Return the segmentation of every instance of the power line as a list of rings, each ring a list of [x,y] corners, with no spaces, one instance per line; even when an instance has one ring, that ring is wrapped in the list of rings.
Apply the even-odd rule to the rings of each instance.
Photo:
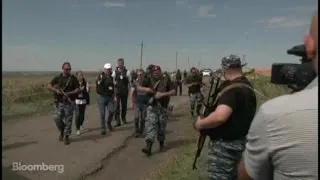
[[[140,69],[142,69],[142,64],[143,50],[143,39],[140,46],[141,46],[140,62]]]
[[[176,72],[177,70],[177,66],[178,56],[178,52],[176,50]]]

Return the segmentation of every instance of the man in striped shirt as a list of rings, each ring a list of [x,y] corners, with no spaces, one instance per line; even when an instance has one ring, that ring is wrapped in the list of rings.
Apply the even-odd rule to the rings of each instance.
[[[256,179],[262,180],[267,179],[282,180],[286,179],[295,180],[314,180],[318,179],[318,76],[303,90],[293,94],[281,96],[271,100],[262,105],[251,125],[247,138],[246,149],[243,156],[243,160],[240,164],[239,169],[239,180],[245,180]],[[311,24],[310,34],[305,37],[305,45],[308,56],[311,60],[318,75],[318,16],[316,12]]]

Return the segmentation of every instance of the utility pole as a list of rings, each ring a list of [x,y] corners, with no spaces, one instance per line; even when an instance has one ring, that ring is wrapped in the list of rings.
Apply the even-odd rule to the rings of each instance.
[[[142,69],[142,64],[143,50],[143,39],[140,46],[141,46],[140,62],[140,69]]]
[[[176,72],[177,70],[177,66],[178,56],[178,52],[176,50]]]

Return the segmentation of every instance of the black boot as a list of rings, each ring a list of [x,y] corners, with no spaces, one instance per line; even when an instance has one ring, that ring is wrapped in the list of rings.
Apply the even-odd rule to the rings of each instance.
[[[63,131],[61,131],[59,137],[59,141],[62,141],[63,139],[64,134]]]
[[[113,127],[117,127],[121,126],[120,118],[116,118],[116,120],[117,124]]]
[[[107,125],[110,132],[114,131],[113,130],[113,128],[111,124],[112,123],[108,123]]]
[[[160,141],[159,144],[159,146],[160,152],[164,152],[165,150],[164,145],[164,141]]]
[[[146,147],[142,149],[142,152],[146,154],[147,156],[151,156],[152,144],[153,143],[147,140],[146,141]]]
[[[122,122],[123,124],[127,124],[126,118],[124,118],[126,117],[122,118]]]
[[[192,117],[194,117],[194,113],[192,109],[190,112],[190,113]]]
[[[106,135],[106,130],[102,130],[100,134],[102,135]]]
[[[69,136],[67,135],[66,134],[64,144],[67,145],[71,144],[70,143]]]

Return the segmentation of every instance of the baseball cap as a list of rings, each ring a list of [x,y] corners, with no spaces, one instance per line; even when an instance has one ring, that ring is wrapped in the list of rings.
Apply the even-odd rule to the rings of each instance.
[[[223,57],[222,60],[221,64],[223,68],[240,68],[244,66],[246,64],[242,65],[242,64],[239,56],[233,55],[228,55],[230,56]]]
[[[109,63],[107,63],[104,65],[104,69],[111,69],[112,67],[113,66]]]

